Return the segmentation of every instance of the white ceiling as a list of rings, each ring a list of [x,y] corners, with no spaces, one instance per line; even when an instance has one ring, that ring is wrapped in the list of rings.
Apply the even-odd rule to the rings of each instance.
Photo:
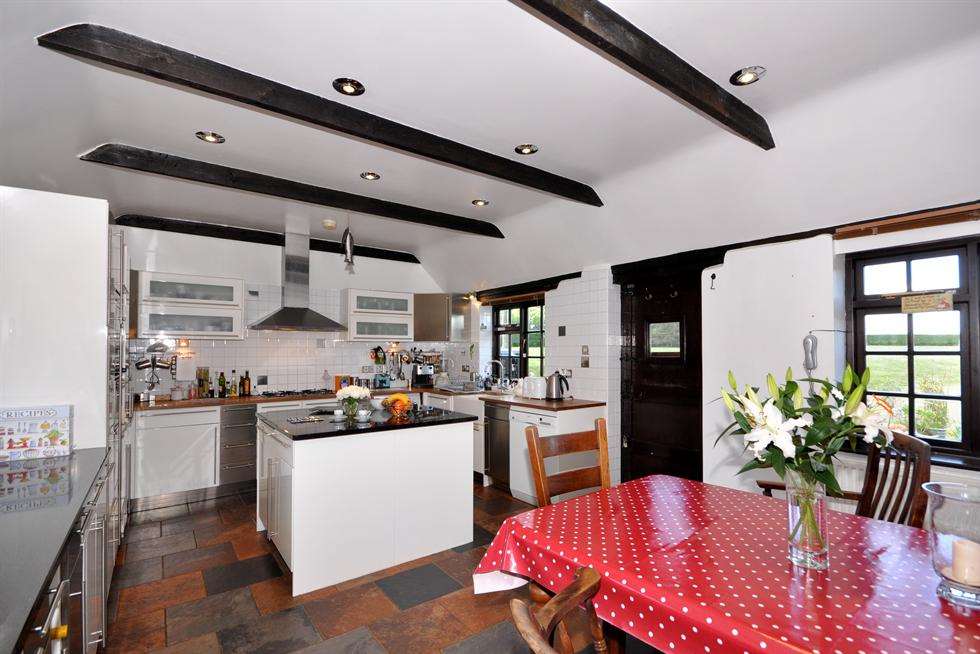
[[[904,140],[879,113],[899,105],[905,129],[918,133],[943,125],[945,106],[975,109],[980,2],[608,2],[616,10],[769,118],[777,147],[769,153],[725,131],[511,2],[8,2],[0,4],[0,183],[107,198],[114,213],[143,213],[281,231],[285,218],[309,218],[312,236],[337,239],[319,226],[323,217],[346,221],[346,214],[322,207],[80,162],[77,155],[105,142],[124,143],[474,218],[487,219],[501,226],[505,242],[361,215],[352,216],[357,243],[417,253],[435,279],[455,291],[580,270],[585,265],[617,262],[861,218],[864,211],[938,199],[937,204],[975,199],[975,158],[947,162],[952,179],[905,181],[894,196],[887,185],[870,183],[866,194],[850,172],[847,179],[812,175],[836,166],[816,159],[831,152],[838,159],[861,161],[855,150],[888,160],[896,154],[883,145]],[[36,46],[35,36],[76,22],[95,22],[181,49],[593,185],[607,205],[599,209],[422,159]],[[950,65],[930,72],[957,96],[936,99],[930,80],[905,79],[904,85],[888,81],[936,56]],[[770,68],[761,83],[734,90],[726,79],[738,67],[757,64]],[[340,97],[330,86],[339,75],[360,79],[368,92],[357,98]],[[812,197],[826,197],[828,189],[852,203],[814,215]],[[229,140],[215,147],[195,139],[194,132],[214,129]],[[532,158],[513,154],[514,144],[534,141],[542,150]],[[908,147],[941,147],[947,142],[922,136]],[[381,172],[383,179],[372,184],[357,177],[363,169]],[[481,210],[469,204],[476,196],[492,200]],[[769,191],[744,176],[771,180]],[[835,193],[845,182],[853,195]]]

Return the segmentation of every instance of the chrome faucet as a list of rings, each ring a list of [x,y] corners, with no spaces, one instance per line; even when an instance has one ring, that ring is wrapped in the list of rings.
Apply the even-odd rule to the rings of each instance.
[[[502,362],[498,360],[489,360],[486,365],[485,368],[488,372],[492,380],[492,376],[493,364],[496,363],[500,368],[500,375],[499,379],[503,381],[504,369]]]

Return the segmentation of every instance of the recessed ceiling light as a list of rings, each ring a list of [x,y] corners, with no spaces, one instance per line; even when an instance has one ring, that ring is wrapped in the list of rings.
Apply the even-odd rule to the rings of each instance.
[[[380,179],[382,176],[378,173],[370,171],[365,171],[360,174],[360,177],[365,180],[371,181],[375,181]]]
[[[208,143],[212,143],[217,144],[224,143],[226,139],[221,135],[212,131],[198,131],[195,135],[199,139]]]
[[[475,199],[471,201],[473,205],[479,207],[484,207],[489,205],[491,201],[484,199]]]
[[[521,144],[515,147],[515,151],[519,154],[526,155],[531,155],[539,151],[539,147],[533,144],[525,143],[526,144]]]
[[[333,81],[333,87],[339,92],[346,95],[353,96],[362,95],[365,91],[365,87],[357,80],[350,78],[338,78]]]
[[[751,66],[740,69],[731,75],[729,82],[733,85],[738,86],[745,86],[756,82],[766,74],[766,68],[761,66]]]
[[[322,226],[328,231],[336,229],[337,224],[335,220],[327,218],[322,220]]]

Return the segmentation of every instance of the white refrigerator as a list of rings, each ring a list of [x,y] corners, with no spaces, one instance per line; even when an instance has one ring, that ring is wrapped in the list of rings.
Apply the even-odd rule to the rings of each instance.
[[[108,202],[103,200],[0,186],[0,406],[21,406],[67,404],[74,405],[73,448],[106,447],[108,427],[108,296],[109,232]]]

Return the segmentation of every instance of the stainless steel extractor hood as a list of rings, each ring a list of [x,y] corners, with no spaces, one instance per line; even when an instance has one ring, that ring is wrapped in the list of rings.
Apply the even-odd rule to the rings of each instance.
[[[332,332],[346,331],[346,327],[309,308],[309,235],[286,232],[283,250],[283,268],[282,307],[274,311],[250,326],[251,329],[260,330]]]

